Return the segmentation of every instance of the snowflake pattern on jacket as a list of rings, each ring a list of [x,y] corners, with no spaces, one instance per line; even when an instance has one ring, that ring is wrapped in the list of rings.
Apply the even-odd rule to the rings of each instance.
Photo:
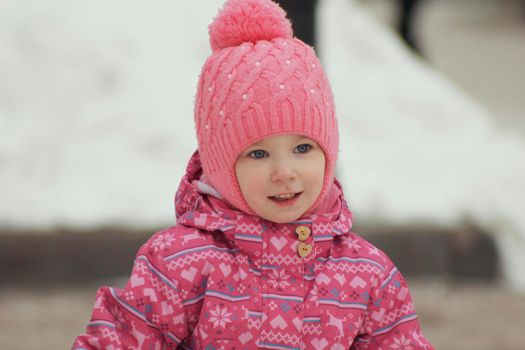
[[[433,348],[422,334],[407,284],[398,270],[384,253],[351,231],[352,217],[344,199],[340,184],[333,180],[339,192],[335,209],[326,213],[309,215],[289,224],[275,224],[230,208],[221,199],[202,192],[198,185],[202,172],[198,152],[194,152],[176,195],[177,225],[157,233],[143,245],[137,254],[129,281],[124,289],[105,287],[99,289],[87,332],[76,339],[72,349],[138,349],[142,350],[179,349],[293,349],[356,349],[399,349],[412,350]],[[312,248],[309,253],[302,257],[297,251],[304,243]]]

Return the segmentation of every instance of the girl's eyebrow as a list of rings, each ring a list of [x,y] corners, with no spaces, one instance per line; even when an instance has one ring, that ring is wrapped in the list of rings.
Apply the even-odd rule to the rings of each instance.
[[[261,147],[265,144],[264,143],[263,141],[261,141],[254,143],[247,147],[248,148],[250,149],[256,147]]]

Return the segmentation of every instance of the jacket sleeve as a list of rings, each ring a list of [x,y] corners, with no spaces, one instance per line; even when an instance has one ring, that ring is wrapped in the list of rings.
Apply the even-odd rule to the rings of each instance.
[[[133,267],[132,274],[124,289],[120,289],[109,287],[103,287],[98,290],[91,320],[86,329],[86,334],[78,336],[73,345],[72,350],[99,349],[149,349],[176,348],[188,335],[185,313],[179,295],[177,282],[169,279],[162,259],[158,259],[154,250],[146,244],[138,251]]]
[[[421,332],[419,323],[408,287],[407,283],[396,267],[392,265],[383,278],[375,283],[376,285],[371,292],[368,309],[362,324],[359,337],[358,335],[350,349],[355,350],[367,349],[368,350],[407,349],[418,350],[422,349],[429,350],[434,349]]]

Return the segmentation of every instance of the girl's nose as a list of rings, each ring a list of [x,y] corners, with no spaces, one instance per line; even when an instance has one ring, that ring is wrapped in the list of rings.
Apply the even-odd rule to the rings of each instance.
[[[296,178],[296,173],[293,167],[292,162],[288,159],[282,159],[276,160],[273,166],[271,178],[272,178],[272,181],[276,182],[280,181],[283,182],[292,180]]]

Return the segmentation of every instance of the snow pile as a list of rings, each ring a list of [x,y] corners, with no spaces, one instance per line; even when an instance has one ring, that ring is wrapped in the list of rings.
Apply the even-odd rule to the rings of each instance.
[[[0,225],[35,228],[63,225],[78,227],[118,224],[148,227],[173,223],[173,197],[188,160],[196,145],[193,126],[193,98],[201,65],[209,51],[207,27],[220,3],[203,10],[194,4],[182,10],[177,2],[165,0],[147,4],[131,3],[122,0],[69,2],[61,0],[37,2],[22,7],[19,1],[11,0],[3,10],[3,25],[0,30],[0,179]],[[183,28],[196,28],[193,33]]]
[[[81,228],[111,224],[146,227],[174,224],[172,199],[188,159],[196,146],[193,125],[193,98],[201,65],[210,52],[207,27],[223,0],[192,2],[157,1],[146,5],[119,0],[66,1],[60,0],[22,4],[16,0],[3,3],[3,20],[0,32],[0,180],[0,225],[31,229],[65,225]],[[321,21],[321,55],[331,79],[341,128],[341,151],[338,171],[352,209],[361,220],[379,220],[386,224],[422,222],[451,227],[469,220],[495,233],[504,252],[506,273],[514,285],[524,290],[525,244],[525,143],[509,131],[496,129],[487,113],[460,91],[408,54],[393,35],[365,14],[359,6],[347,0],[321,1],[319,17]]]
[[[525,257],[521,252],[525,250],[525,164],[525,141],[511,130],[498,130],[485,110],[452,85],[408,53],[394,35],[368,17],[358,5],[344,0],[323,1],[319,16],[322,23],[321,38],[323,58],[333,87],[342,135],[339,174],[356,217],[392,224],[419,222],[452,227],[470,221],[495,234],[502,249],[505,273],[518,288],[525,290]]]

